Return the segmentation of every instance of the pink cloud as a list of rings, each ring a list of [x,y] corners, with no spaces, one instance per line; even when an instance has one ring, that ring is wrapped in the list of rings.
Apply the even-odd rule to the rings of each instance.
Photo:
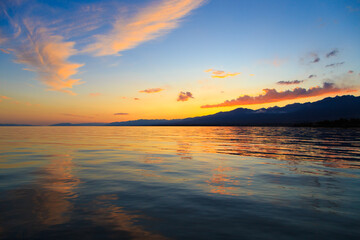
[[[192,93],[188,92],[180,92],[178,97],[177,101],[187,101],[191,98],[193,98],[193,97]]]
[[[74,86],[83,83],[78,79],[72,79],[71,76],[77,73],[79,69],[83,64],[72,63],[67,60],[71,56],[76,54],[77,52],[74,48],[74,42],[65,42],[61,36],[51,35],[43,28],[31,27],[30,23],[24,23],[28,37],[14,50],[16,58],[15,62],[28,66],[27,70],[34,71],[38,74],[38,80],[49,87],[48,90],[64,92],[73,95],[77,95],[70,90]]]
[[[193,10],[201,6],[206,0],[174,0],[170,1],[166,0],[162,0],[151,4],[148,6],[139,10],[132,18],[125,18],[119,17],[113,26],[113,28],[109,34],[101,35],[97,35],[95,43],[89,45],[85,50],[87,52],[92,52],[95,56],[116,55],[120,52],[133,48],[145,42],[159,37],[165,34],[179,25],[179,21]]]
[[[147,89],[139,91],[141,93],[155,93],[165,90],[161,88],[153,88],[151,89]]]
[[[2,48],[0,48],[0,52],[1,51],[6,54],[10,54],[11,53],[7,50]]]
[[[303,88],[296,88],[292,90],[281,91],[279,92],[274,89],[264,89],[264,94],[256,96],[251,96],[247,95],[241,96],[237,99],[227,100],[223,103],[208,105],[204,105],[200,108],[211,108],[218,107],[237,106],[244,105],[259,104],[277,102],[288,100],[303,98],[318,96],[329,94],[339,93],[353,91],[353,90],[346,88],[340,88],[336,87],[333,83],[329,83],[325,82],[322,87],[318,86],[307,89]]]
[[[211,77],[214,78],[222,78],[231,77],[241,74],[240,72],[236,72],[232,73],[223,71],[223,70],[208,69],[204,71],[207,72],[211,72]]]
[[[75,95],[70,89],[74,86],[83,83],[78,79],[73,79],[72,76],[76,74],[78,70],[84,64],[73,63],[68,61],[68,58],[78,53],[74,48],[75,42],[65,41],[62,36],[52,34],[50,30],[44,27],[47,24],[40,21],[32,21],[30,17],[23,16],[19,17],[11,17],[5,8],[3,12],[7,18],[14,33],[13,35],[9,36],[6,42],[12,49],[1,49],[2,52],[7,53],[11,53],[15,55],[15,62],[17,63],[26,65],[26,70],[33,71],[38,75],[37,80],[49,87],[47,90],[64,92]]]

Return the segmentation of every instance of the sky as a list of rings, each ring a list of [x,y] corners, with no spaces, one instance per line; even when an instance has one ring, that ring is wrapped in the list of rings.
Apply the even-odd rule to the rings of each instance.
[[[30,124],[43,125],[65,122],[77,123],[126,121],[140,119],[174,119],[207,115],[222,111],[229,111],[240,107],[253,109],[313,101],[338,95],[360,95],[360,0],[354,0],[251,0],[93,0],[66,1],[62,0],[1,0],[0,5],[0,123]]]

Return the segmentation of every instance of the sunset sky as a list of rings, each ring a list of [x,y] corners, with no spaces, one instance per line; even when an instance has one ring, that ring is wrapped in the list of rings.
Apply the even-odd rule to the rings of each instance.
[[[273,106],[283,106],[290,103],[314,101],[330,96],[350,94],[360,96],[360,0],[354,0],[206,0],[84,0],[74,1],[52,0],[0,0],[0,123],[52,124],[62,122],[82,123],[87,122],[109,122],[142,119],[169,119],[199,116],[242,107],[254,109]]]

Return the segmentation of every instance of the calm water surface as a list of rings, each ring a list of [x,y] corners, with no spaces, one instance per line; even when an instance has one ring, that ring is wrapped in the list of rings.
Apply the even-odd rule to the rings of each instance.
[[[360,239],[360,130],[330,129],[238,127],[0,127],[0,239]]]

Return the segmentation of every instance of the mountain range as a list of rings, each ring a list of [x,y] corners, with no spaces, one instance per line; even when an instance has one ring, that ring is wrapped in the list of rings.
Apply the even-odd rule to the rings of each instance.
[[[115,122],[104,124],[91,123],[81,124],[76,124],[66,123],[56,124],[56,126],[142,126],[291,126],[324,121],[335,121],[341,119],[355,119],[360,118],[360,97],[349,95],[344,96],[338,96],[333,98],[329,97],[316,102],[298,103],[287,105],[283,107],[277,107],[263,108],[255,110],[244,108],[238,108],[234,110],[226,112],[221,112],[211,115],[191,118],[167,120],[161,119],[157,119],[153,120],[143,119],[131,121]]]
[[[221,112],[211,115],[191,118],[167,120],[163,119],[144,119],[129,121],[106,123],[58,123],[50,126],[352,126],[360,127],[360,96],[347,95],[343,96],[329,97],[315,102],[299,103],[290,104],[283,107],[277,107],[263,108],[255,110],[244,108],[238,108],[234,110],[225,112]],[[30,126],[26,124],[0,124],[0,126]]]

